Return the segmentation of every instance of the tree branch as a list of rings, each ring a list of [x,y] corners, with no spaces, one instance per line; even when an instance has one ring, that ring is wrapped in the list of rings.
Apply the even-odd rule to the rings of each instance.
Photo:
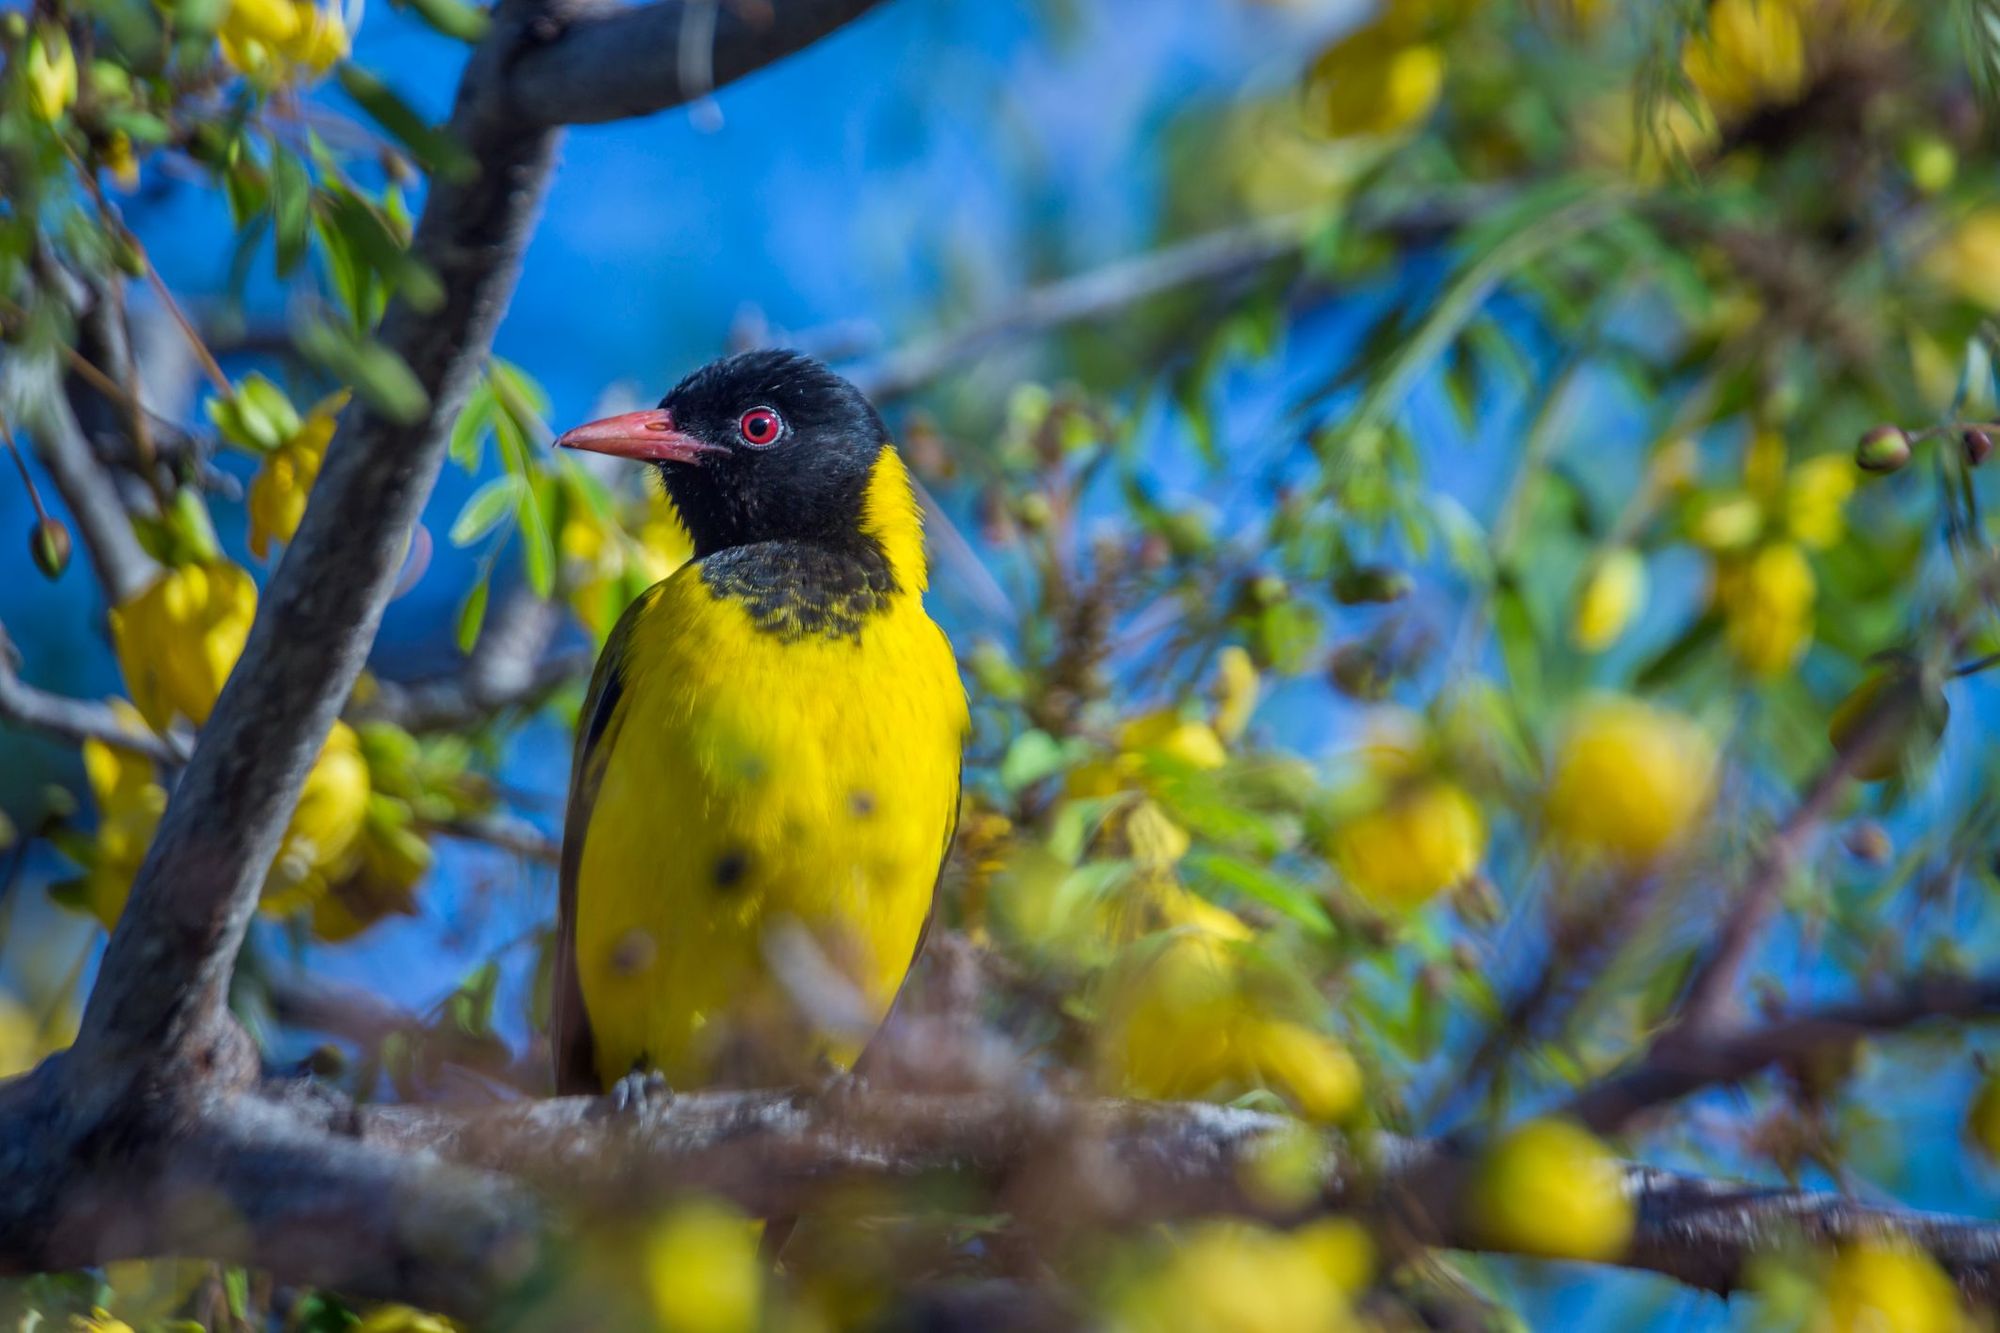
[[[532,710],[562,686],[588,677],[596,654],[588,648],[548,655],[547,649],[561,625],[563,609],[522,586],[500,602],[460,670],[448,675],[407,683],[378,681],[374,697],[360,710],[368,716],[381,717],[411,731],[459,731],[477,727],[498,714],[517,707]]]
[[[97,459],[67,402],[58,393],[38,394],[37,413],[30,432],[33,449],[63,499],[107,600],[115,605],[138,593],[157,575],[158,566],[139,544],[113,479]]]
[[[681,105],[758,70],[778,58],[812,44],[875,7],[879,0],[663,0],[636,6],[602,0],[546,22],[510,67],[508,87],[509,104],[527,127],[606,122],[642,116]]]
[[[74,743],[96,740],[143,755],[159,763],[180,764],[186,757],[180,745],[145,728],[127,725],[113,709],[103,703],[54,694],[26,684],[17,673],[14,648],[0,625],[0,720]]]
[[[1974,977],[1931,976],[1913,980],[1890,995],[1829,1006],[1730,1035],[1696,1035],[1656,1045],[1641,1063],[1587,1088],[1568,1103],[1563,1112],[1603,1135],[1615,1132],[1643,1112],[1714,1085],[1741,1082],[1773,1066],[1802,1057],[1824,1047],[1849,1044],[1866,1036],[1936,1021],[2000,1015],[2000,976]]]

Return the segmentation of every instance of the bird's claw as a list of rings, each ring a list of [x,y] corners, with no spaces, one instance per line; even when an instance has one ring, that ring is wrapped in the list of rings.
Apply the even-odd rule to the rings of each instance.
[[[653,1107],[662,1107],[671,1102],[674,1094],[665,1077],[658,1069],[633,1069],[618,1080],[600,1101],[601,1112],[606,1114],[633,1115]]]

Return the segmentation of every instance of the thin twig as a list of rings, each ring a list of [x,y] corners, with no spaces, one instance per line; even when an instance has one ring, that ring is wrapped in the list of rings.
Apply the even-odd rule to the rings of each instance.
[[[54,694],[26,684],[17,674],[12,646],[0,625],[0,720],[74,743],[97,741],[145,756],[161,764],[176,765],[186,762],[186,750],[175,740],[127,723],[107,704]]]

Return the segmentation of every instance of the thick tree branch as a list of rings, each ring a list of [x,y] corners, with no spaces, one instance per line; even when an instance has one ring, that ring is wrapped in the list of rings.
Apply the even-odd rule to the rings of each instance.
[[[1779,1064],[1800,1059],[1826,1047],[1844,1045],[1868,1036],[1941,1020],[2000,1015],[2000,977],[1922,977],[1887,995],[1830,1006],[1729,1035],[1692,1035],[1656,1045],[1642,1062],[1583,1091],[1566,1106],[1565,1112],[1600,1133],[1613,1133],[1644,1112],[1711,1086],[1741,1082]]]
[[[604,122],[642,116],[684,104],[814,43],[873,8],[880,0],[663,0],[636,6],[600,0],[548,21],[537,30],[534,45],[522,51],[510,70],[508,91],[512,107],[526,125],[543,127]]]

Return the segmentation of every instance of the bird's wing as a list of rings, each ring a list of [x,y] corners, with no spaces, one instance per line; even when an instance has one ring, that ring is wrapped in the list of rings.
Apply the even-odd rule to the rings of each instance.
[[[579,720],[566,813],[559,875],[560,899],[552,994],[552,1044],[556,1088],[562,1094],[602,1091],[602,1082],[596,1066],[595,1041],[583,1000],[575,955],[576,895],[585,837],[596,796],[616,737],[626,655],[633,627],[642,612],[656,598],[651,592],[634,601],[615,626],[598,659]]]

